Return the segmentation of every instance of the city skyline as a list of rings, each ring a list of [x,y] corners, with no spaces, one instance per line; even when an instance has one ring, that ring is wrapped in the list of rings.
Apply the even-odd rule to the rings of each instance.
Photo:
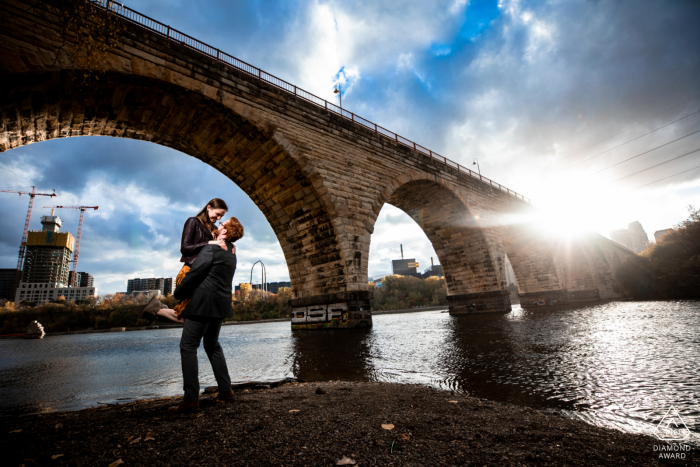
[[[426,6],[419,4],[385,13],[379,5],[363,4],[351,11],[338,3],[310,3],[266,9],[261,16],[256,3],[232,6],[214,1],[205,7],[172,1],[166,10],[159,4],[141,1],[126,4],[332,101],[334,84],[342,83],[343,106],[470,168],[477,157],[482,174],[529,197],[558,226],[581,225],[609,237],[609,232],[639,220],[648,234],[671,227],[685,218],[687,204],[699,204],[700,169],[673,176],[698,164],[698,153],[682,156],[698,147],[696,110],[700,107],[699,62],[690,52],[699,35],[690,27],[699,10],[691,5],[644,3],[637,7],[573,3],[558,6],[513,2],[449,2]],[[179,238],[184,221],[213,197],[223,197],[246,228],[246,235],[239,243],[239,270],[233,283],[248,282],[250,265],[261,258],[268,267],[268,282],[289,280],[281,248],[265,218],[241,190],[214,169],[184,154],[153,144],[129,140],[91,137],[49,141],[15,149],[0,159],[0,186],[18,188],[57,189],[60,204],[100,204],[100,210],[86,218],[81,247],[81,269],[92,272],[103,293],[123,291],[128,277],[173,277],[179,268]],[[369,277],[390,271],[390,259],[398,259],[401,242],[422,265],[437,256],[418,225],[398,209],[385,205],[377,219],[370,249]],[[0,267],[14,268],[28,199],[5,194],[0,212],[4,227],[0,233]],[[76,232],[78,213],[63,212],[64,230]],[[37,230],[40,216],[48,214],[37,201],[30,228]],[[285,15],[292,19],[282,27],[276,27]],[[678,139],[657,151],[652,149]],[[593,18],[581,24],[579,17]]]

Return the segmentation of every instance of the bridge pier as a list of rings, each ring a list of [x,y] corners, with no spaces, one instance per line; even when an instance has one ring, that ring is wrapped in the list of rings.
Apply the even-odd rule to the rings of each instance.
[[[449,313],[452,314],[493,313],[507,313],[511,311],[510,295],[508,291],[497,290],[488,292],[462,294],[456,295],[448,295],[447,299],[449,307]]]
[[[0,74],[5,84],[0,90],[0,153],[31,143],[72,136],[110,136],[148,141],[183,152],[217,169],[240,187],[264,214],[280,243],[288,268],[294,299],[288,304],[293,314],[292,329],[370,327],[372,323],[367,271],[371,236],[382,207],[388,202],[410,215],[430,240],[446,275],[450,313],[507,312],[511,309],[505,274],[505,254],[511,260],[522,298],[580,301],[614,298],[622,293],[613,273],[622,260],[635,254],[596,234],[559,243],[528,224],[535,209],[519,194],[429,150],[326,102],[248,65],[210,55],[213,48],[202,43],[182,44],[176,37],[151,28],[152,20],[133,11],[117,32],[117,41],[97,64],[84,63],[78,28],[82,22],[71,22],[67,29],[57,1],[0,0],[0,21],[3,25],[0,47]],[[82,88],[74,77],[98,72],[101,78]]]
[[[372,327],[372,319],[370,301],[372,297],[370,291],[354,291],[319,295],[294,299],[290,300],[290,305],[292,320],[291,326],[293,330],[343,328]]]

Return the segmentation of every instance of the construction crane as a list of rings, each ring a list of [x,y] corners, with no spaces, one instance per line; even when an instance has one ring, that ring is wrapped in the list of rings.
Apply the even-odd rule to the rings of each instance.
[[[32,192],[0,189],[0,192],[9,193],[16,193],[20,196],[23,194],[27,194],[30,198],[23,233],[22,241],[20,246],[18,262],[14,280],[13,293],[19,287],[19,283],[21,279],[22,269],[26,250],[26,246],[28,238],[28,231],[30,223],[34,200],[35,196],[46,196],[53,197],[57,196],[54,188],[52,193],[35,193],[35,186],[32,186]]]
[[[84,218],[84,214],[87,209],[92,209],[97,210],[100,206],[45,206],[44,208],[60,209],[62,208],[71,209],[75,209],[80,210],[80,216],[79,225],[77,233],[76,244],[75,248],[73,261],[72,261],[70,286],[75,288],[75,284],[77,273],[77,267],[79,256],[79,249],[81,237],[83,222]]]

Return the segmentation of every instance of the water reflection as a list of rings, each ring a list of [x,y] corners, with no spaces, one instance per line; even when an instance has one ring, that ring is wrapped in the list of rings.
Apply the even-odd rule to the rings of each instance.
[[[470,315],[451,316],[449,320],[449,329],[445,344],[440,350],[441,356],[439,360],[441,377],[436,383],[457,391],[501,401],[515,402],[527,405],[573,409],[575,405],[570,401],[552,399],[533,389],[533,381],[539,378],[545,386],[551,387],[554,378],[548,370],[537,365],[530,367],[527,362],[529,353],[553,354],[559,351],[560,343],[548,341],[544,344],[533,346],[525,343],[522,329],[512,317],[522,315],[522,310],[518,309],[511,315]]]
[[[296,378],[306,381],[342,380],[355,381],[373,381],[377,379],[370,348],[372,332],[369,328],[346,330],[328,330],[324,332],[302,331],[293,333],[292,343],[292,372]]]
[[[480,397],[540,407],[556,408],[593,423],[649,434],[671,405],[677,409],[692,432],[691,441],[698,445],[700,433],[700,302],[671,302],[613,303],[567,309],[544,308],[528,311],[517,308],[511,314],[458,316],[435,312],[374,316],[374,328],[317,332],[291,332],[288,322],[223,327],[221,337],[233,381],[270,380],[293,376],[309,381],[320,380],[392,381],[436,386]],[[43,340],[0,340],[0,415],[74,409],[100,402],[181,394],[181,377],[178,347],[179,329],[49,337]],[[200,351],[201,379],[204,386],[215,383],[204,353]]]

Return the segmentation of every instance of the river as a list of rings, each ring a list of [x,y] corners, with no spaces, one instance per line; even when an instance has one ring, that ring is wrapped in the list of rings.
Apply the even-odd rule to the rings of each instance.
[[[542,308],[527,311],[515,305],[513,313],[452,316],[436,311],[374,316],[374,328],[366,329],[291,332],[289,322],[261,323],[222,327],[221,340],[233,381],[275,380],[290,376],[305,380],[343,380],[418,383],[475,396],[564,412],[568,416],[630,432],[651,434],[672,405],[691,432],[685,442],[700,446],[700,301],[658,302],[615,302],[561,310]],[[178,343],[180,329],[129,332],[49,336],[41,340],[0,340],[0,416],[78,409],[92,405],[182,394]],[[204,353],[200,348],[200,373],[203,387],[215,383]]]

